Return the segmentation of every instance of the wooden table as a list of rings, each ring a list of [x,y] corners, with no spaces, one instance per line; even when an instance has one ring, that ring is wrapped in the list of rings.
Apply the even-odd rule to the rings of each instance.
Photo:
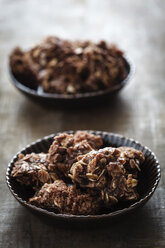
[[[165,55],[164,51],[165,45],[165,1],[160,0],[142,1],[124,0],[126,1],[98,0],[37,1],[1,0],[0,31],[0,111],[0,137],[1,145],[0,154],[1,162],[0,185],[0,247],[4,248],[13,247],[21,248],[36,247],[42,248],[47,247],[92,247],[96,248],[103,247],[130,248],[134,247],[156,248],[165,247],[165,196],[164,192],[165,178],[165,156],[165,113],[164,109],[165,103]],[[31,214],[14,199],[6,185],[5,176],[7,165],[14,154],[25,145],[39,138],[52,133],[70,129],[87,129],[104,130],[119,133],[138,140],[152,149],[156,154],[161,164],[162,176],[159,186],[151,200],[140,210],[104,227],[86,230],[74,229],[66,227],[60,228],[57,224],[52,225]],[[115,100],[105,105],[77,110],[73,108],[69,110],[43,107],[27,99],[16,90],[10,83],[7,67],[8,55],[13,47],[17,45],[22,45],[26,48],[34,44],[47,34],[54,34],[61,37],[74,39],[78,38],[95,40],[104,39],[116,43],[125,50],[136,66],[136,73],[134,78]]]

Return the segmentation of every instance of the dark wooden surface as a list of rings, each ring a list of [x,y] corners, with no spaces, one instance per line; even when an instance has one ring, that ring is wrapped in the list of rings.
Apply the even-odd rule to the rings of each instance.
[[[133,247],[161,248],[165,247],[165,197],[164,193],[165,177],[164,173],[165,169],[165,138],[165,96],[165,52],[165,0],[136,1],[128,0],[123,1],[99,0],[40,1],[0,0],[0,123],[0,155],[1,161],[0,184],[0,247],[5,248],[14,247],[21,248],[38,247],[42,248],[47,247],[114,247],[118,248]],[[84,229],[72,228],[67,226],[61,227],[57,224],[52,225],[31,214],[18,203],[9,192],[5,182],[5,174],[8,163],[14,154],[25,145],[41,137],[57,131],[63,131],[69,129],[88,129],[103,130],[120,133],[129,137],[133,137],[149,147],[155,152],[161,164],[162,176],[160,184],[154,195],[144,208],[119,220],[102,227]],[[7,67],[8,54],[14,46],[21,45],[26,48],[34,44],[47,34],[54,34],[66,38],[88,38],[94,40],[105,39],[117,44],[125,50],[136,66],[136,73],[133,80],[119,95],[116,99],[100,106],[81,109],[60,109],[43,107],[27,99],[16,90],[10,83]]]

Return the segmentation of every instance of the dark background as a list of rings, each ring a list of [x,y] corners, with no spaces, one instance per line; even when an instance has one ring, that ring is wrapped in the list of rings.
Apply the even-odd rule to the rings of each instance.
[[[0,153],[1,162],[0,181],[0,247],[15,247],[19,248],[38,247],[42,248],[47,247],[114,247],[118,248],[133,247],[154,247],[158,248],[165,247],[165,200],[164,191],[165,177],[164,172],[165,136],[165,113],[164,109],[165,101],[165,51],[165,0],[152,0],[148,1],[116,0],[75,0],[57,1],[31,0],[27,1],[19,0],[0,0],[0,140],[1,144]],[[52,133],[70,129],[87,129],[104,130],[119,133],[138,140],[143,144],[151,148],[157,156],[161,165],[162,177],[159,186],[151,200],[141,210],[102,227],[84,229],[72,228],[68,226],[59,227],[58,223],[50,224],[31,214],[16,201],[10,193],[5,182],[5,174],[8,163],[14,154],[24,146],[39,138]],[[119,95],[115,100],[101,106],[79,109],[60,109],[43,107],[27,99],[16,90],[10,83],[7,67],[8,55],[13,47],[17,45],[27,48],[33,45],[42,38],[50,34],[71,39],[91,39],[95,41],[102,39],[118,44],[132,60],[136,67],[136,73],[132,81]]]

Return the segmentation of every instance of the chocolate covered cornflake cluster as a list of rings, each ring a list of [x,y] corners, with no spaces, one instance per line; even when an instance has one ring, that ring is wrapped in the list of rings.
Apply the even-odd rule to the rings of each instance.
[[[46,154],[42,153],[38,154],[33,153],[26,155],[20,154],[18,160],[15,164],[11,173],[11,176],[16,178],[16,180],[22,184],[29,186],[29,185],[32,186],[33,189],[37,189],[41,187],[43,184],[52,182],[51,181],[51,177],[47,170],[48,166],[48,163],[46,158]]]
[[[92,92],[113,87],[115,85],[120,83],[128,74],[123,56],[123,52],[116,47],[108,44],[104,41],[97,43],[86,41],[81,42],[79,41],[72,42],[67,40],[60,39],[56,37],[50,36],[38,45],[28,51],[23,51],[20,47],[16,47],[12,52],[10,56],[10,63],[11,69],[15,77],[21,82],[27,86],[34,89],[41,85],[44,92],[62,94],[72,94],[88,92]]]
[[[38,191],[36,193],[29,201],[30,203],[43,208],[50,209],[55,209],[59,212],[65,213],[68,214],[79,214],[81,215],[92,214],[96,213],[99,210],[100,206],[100,202],[98,198],[97,200],[96,193],[94,197],[93,196],[93,195],[86,192],[82,191],[79,189],[74,185],[67,185],[64,181],[60,180],[57,180],[50,184],[47,183]]]
[[[107,147],[96,151],[92,151],[87,154],[78,157],[78,162],[73,164],[70,170],[70,176],[73,182],[77,184],[83,188],[87,188],[100,191],[101,197],[105,204],[106,205],[112,205],[120,201],[134,201],[138,199],[137,187],[138,181],[138,173],[140,169],[139,165],[144,161],[144,155],[139,151],[132,148],[126,147],[113,148],[111,147]]]
[[[73,134],[62,133],[54,137],[54,140],[47,154],[42,153],[38,154],[33,153],[26,155],[21,154],[14,166],[11,174],[20,184],[24,185],[31,186],[35,192],[34,196],[29,199],[29,203],[39,207],[60,213],[79,215],[96,214],[102,209],[110,209],[118,203],[127,202],[133,202],[137,200],[139,196],[137,191],[138,179],[138,175],[141,165],[145,158],[141,151],[128,147],[108,147],[102,148],[103,142],[100,136],[89,133],[85,131],[78,131]]]
[[[47,157],[50,164],[49,165],[49,170],[53,172],[55,171],[58,174],[63,174],[67,176],[73,163],[77,162],[77,157],[80,155],[86,154],[94,149],[98,149],[102,146],[103,142],[100,136],[93,135],[86,132],[79,131],[72,135],[73,134],[67,135],[69,134],[64,133],[58,136],[55,136],[54,141],[51,146]]]

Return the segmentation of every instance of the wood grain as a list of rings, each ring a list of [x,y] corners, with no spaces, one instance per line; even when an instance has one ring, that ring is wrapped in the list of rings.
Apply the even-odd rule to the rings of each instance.
[[[114,247],[118,248],[133,247],[158,248],[165,247],[165,197],[164,193],[165,179],[165,159],[164,155],[165,145],[165,113],[164,109],[165,101],[165,72],[164,68],[165,60],[165,31],[164,27],[165,19],[165,2],[161,0],[139,1],[126,0],[122,1],[102,0],[77,0],[59,1],[27,0],[23,1],[15,0],[0,0],[1,7],[0,22],[0,107],[0,137],[1,145],[0,154],[1,162],[0,185],[0,247],[8,248],[13,247],[21,248],[38,247],[42,248],[47,247]],[[54,132],[68,130],[87,129],[104,130],[119,133],[134,138],[152,149],[156,154],[161,165],[162,177],[159,187],[154,195],[144,208],[105,227],[92,229],[74,229],[67,227],[61,228],[57,225],[46,222],[33,215],[17,203],[10,193],[5,182],[5,175],[7,164],[15,153],[25,145],[39,138]],[[8,55],[14,46],[19,45],[27,48],[48,34],[53,34],[61,37],[73,39],[79,38],[96,40],[105,39],[119,45],[133,61],[136,67],[136,73],[134,78],[115,100],[101,106],[77,109],[63,109],[47,108],[30,101],[18,92],[10,83],[7,69]]]

